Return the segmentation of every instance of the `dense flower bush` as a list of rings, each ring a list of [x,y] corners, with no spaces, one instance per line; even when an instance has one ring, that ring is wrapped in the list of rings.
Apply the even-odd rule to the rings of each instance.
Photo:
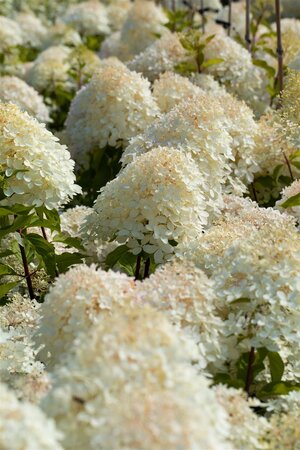
[[[0,0],[0,450],[296,450],[300,448],[300,238],[300,9],[296,1],[284,0],[201,0],[54,0]]]

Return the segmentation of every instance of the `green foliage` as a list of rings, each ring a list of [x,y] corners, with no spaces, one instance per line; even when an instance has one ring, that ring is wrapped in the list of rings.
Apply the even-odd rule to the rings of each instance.
[[[170,31],[175,32],[181,32],[193,26],[193,17],[191,17],[191,15],[189,11],[185,10],[179,10],[173,11],[168,9],[164,9],[166,16],[167,14],[168,21],[165,25]]]
[[[116,269],[121,271],[125,273],[130,276],[135,276],[136,267],[137,261],[137,256],[132,254],[129,248],[128,248],[126,244],[119,246],[107,255],[106,259],[105,264],[107,270],[112,269]],[[147,260],[150,259],[150,273],[154,272],[157,266],[154,261],[154,257],[142,251],[139,256],[141,257],[141,271],[139,279],[143,279],[143,263],[146,263]]]
[[[254,178],[253,187],[249,186],[249,192],[252,194],[251,197],[254,201],[256,197],[260,206],[267,207],[273,207],[280,198],[280,194],[283,189],[288,186],[292,183],[291,177],[284,174],[284,164],[278,164],[273,171],[268,174],[259,175]],[[253,192],[253,188],[254,188],[256,196]]]
[[[20,251],[19,246],[23,246],[26,257],[29,267],[32,263],[36,268],[35,272],[44,269],[50,280],[54,278],[58,272],[64,272],[72,265],[82,263],[84,256],[84,248],[80,239],[72,237],[65,233],[61,233],[60,220],[59,213],[55,210],[49,210],[43,206],[36,208],[32,206],[27,206],[16,204],[12,206],[6,206],[0,207],[0,240],[13,234],[16,240],[11,242],[11,247],[0,252],[0,280],[4,277],[1,284],[0,297],[4,297],[4,302],[7,293],[25,279],[24,273],[20,274],[10,264],[6,264],[5,258],[12,256],[20,260]],[[42,236],[33,231],[32,227],[48,229],[55,234],[51,243]],[[56,242],[63,243],[66,248],[66,252],[61,255],[56,255],[54,244]],[[68,249],[72,249],[73,254],[67,252]],[[16,281],[10,281],[16,277]]]
[[[88,206],[92,206],[99,193],[100,188],[107,184],[110,181],[117,175],[121,168],[121,163],[119,162],[122,154],[122,148],[116,148],[108,146],[102,149],[96,149],[90,153],[90,160],[87,169],[83,168],[79,168],[77,171],[77,183],[82,187],[83,195],[81,196],[77,196],[75,200],[70,203],[70,207],[79,204]]]
[[[104,35],[87,35],[89,36],[84,36],[83,39],[84,43],[89,50],[95,51],[99,51],[101,47],[101,45],[105,37]]]
[[[191,29],[185,33],[181,35],[180,40],[181,44],[186,51],[187,57],[186,61],[179,64],[175,67],[175,70],[182,75],[188,75],[191,73],[196,72],[201,73],[204,68],[214,65],[218,64],[224,60],[220,58],[205,60],[204,50],[207,44],[213,39],[215,35],[211,35],[205,38],[200,31]]]
[[[300,206],[300,193],[291,197],[282,204],[280,206],[283,208],[287,208],[296,206]]]

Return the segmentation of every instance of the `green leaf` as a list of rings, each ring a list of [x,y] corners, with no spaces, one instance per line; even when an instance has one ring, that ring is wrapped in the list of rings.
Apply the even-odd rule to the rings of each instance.
[[[299,391],[300,389],[300,383],[297,383],[289,381],[282,381],[278,383],[276,383],[272,382],[265,385],[262,388],[258,393],[260,398],[274,396],[283,395],[287,395],[289,392],[294,391]]]
[[[55,235],[52,242],[59,242],[64,244],[68,246],[68,247],[75,248],[78,250],[85,251],[85,249],[80,238],[71,237],[71,236],[66,233],[60,233],[56,235]]]
[[[270,78],[274,78],[276,74],[276,70],[265,61],[263,60],[254,59],[253,62],[254,65],[262,68],[265,70]]]
[[[298,161],[293,161],[292,159],[291,164],[298,169],[300,169],[300,162]]]
[[[204,68],[219,64],[220,63],[224,61],[224,59],[220,58],[214,58],[216,59],[212,59],[206,60],[206,61],[202,63],[201,67]]]
[[[54,278],[56,270],[56,265],[55,250],[53,244],[47,241],[41,236],[37,234],[33,233],[28,234],[23,236],[23,242],[29,242],[33,250],[39,255],[41,259],[44,264],[45,269],[50,276]]]
[[[119,267],[126,273],[130,276],[134,276],[135,275],[136,263],[136,256],[132,254],[132,253],[128,251],[121,256],[117,263],[117,267]]]
[[[82,254],[78,253],[70,253],[66,252],[59,255],[56,255],[56,262],[59,273],[63,273],[67,271],[71,266],[81,264],[83,261],[84,256]]]
[[[0,285],[0,298],[2,298],[12,289],[19,284],[20,281],[15,281],[17,282],[12,282]]]
[[[289,158],[291,161],[296,158],[299,157],[300,157],[300,150],[298,150],[292,154]]]
[[[249,303],[251,300],[249,298],[245,298],[241,297],[243,298],[239,298],[230,302],[231,306],[233,304],[245,303]]]
[[[284,371],[284,363],[279,353],[275,352],[271,352],[269,351],[267,356],[269,361],[270,366],[271,378],[273,383],[277,383],[281,381]]]
[[[9,275],[18,275],[13,268],[12,268],[8,265],[0,263],[0,276]]]
[[[105,261],[105,264],[107,268],[113,268],[118,261],[119,261],[122,256],[126,254],[129,250],[126,244],[125,244],[118,247],[108,254]]]
[[[296,206],[300,206],[300,193],[297,194],[291,197],[282,204],[280,206],[283,208],[287,208]]]
[[[15,252],[11,250],[8,249],[2,252],[0,252],[0,258],[5,258],[5,257],[13,255]]]

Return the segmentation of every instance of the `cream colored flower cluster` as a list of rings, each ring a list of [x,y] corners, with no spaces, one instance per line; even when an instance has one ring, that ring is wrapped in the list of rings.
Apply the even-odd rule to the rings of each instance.
[[[154,2],[146,0],[136,0],[133,4],[127,15],[127,17],[120,31],[112,34],[104,42],[101,49],[102,57],[116,56],[122,61],[128,61],[138,54],[142,52],[157,39],[157,35],[163,35],[168,31],[163,25],[167,22],[167,18],[161,7],[156,6]]]
[[[43,24],[39,18],[32,14],[28,13],[20,13],[16,15],[15,20],[19,25],[22,31],[24,38],[24,45],[28,45],[34,48],[41,48],[45,37],[47,33],[47,27]]]
[[[208,388],[207,381],[196,373],[193,367],[189,367],[189,362],[195,351],[192,342],[175,332],[173,327],[162,314],[146,306],[126,307],[101,320],[88,331],[69,351],[62,366],[53,373],[53,388],[42,402],[43,409],[50,417],[55,419],[59,430],[65,433],[64,448],[117,449],[147,450],[204,448],[208,450],[221,449],[229,449],[226,439],[228,427],[226,414],[216,399],[214,392]]]
[[[36,357],[37,351],[34,347],[31,337],[39,316],[39,311],[38,304],[25,297],[17,293],[12,295],[8,304],[1,307],[0,330],[0,375],[1,381],[7,383],[7,385],[14,389],[16,395],[23,400],[28,400],[34,403],[39,401],[40,397],[46,392],[49,386],[49,382],[42,363]]]
[[[70,67],[67,61],[72,49],[62,45],[50,47],[41,53],[39,55],[27,72],[25,76],[25,80],[38,91],[41,92],[53,89],[54,86],[58,85],[65,86],[69,86],[68,83],[69,80],[68,71]]]
[[[47,123],[50,121],[49,110],[47,106],[45,105],[43,97],[39,95],[37,91],[25,82],[19,78],[11,76],[5,76],[0,78],[0,100],[5,103],[9,103],[10,102],[16,105],[22,110],[28,112],[32,116],[36,118],[41,122]]]
[[[186,58],[186,54],[176,33],[165,32],[160,39],[157,39],[142,52],[137,55],[126,64],[130,69],[141,73],[151,81],[153,81],[165,72],[173,70],[178,64]]]
[[[4,450],[57,450],[62,450],[63,448],[60,444],[62,436],[57,430],[53,421],[47,418],[40,409],[36,406],[26,402],[20,402],[15,396],[13,392],[9,391],[5,385],[0,383],[0,396],[1,400],[0,413],[0,448]]]
[[[146,152],[151,152],[158,146],[172,147],[192,159],[201,175],[198,182],[202,182],[202,193],[205,199],[207,210],[216,213],[222,204],[221,193],[225,178],[230,172],[229,161],[233,159],[231,146],[232,140],[227,130],[227,119],[221,104],[212,95],[203,92],[199,89],[197,94],[181,102],[168,113],[164,115],[147,128],[143,134],[132,139],[129,146],[125,150],[122,157],[123,164],[127,164]]]
[[[266,109],[269,104],[269,99],[265,89],[266,85],[265,72],[260,68],[253,65],[250,53],[233,39],[218,33],[207,45],[204,50],[205,59],[208,60],[219,58],[223,60],[217,64],[208,67],[204,70],[211,74],[223,84],[225,85],[228,90],[247,102],[253,109],[256,115],[261,115]]]
[[[85,231],[88,239],[99,238],[103,240],[114,239],[127,244],[133,254],[137,255],[143,251],[149,255],[153,255],[156,263],[160,263],[172,257],[176,249],[176,244],[199,234],[207,224],[209,219],[208,204],[205,199],[203,175],[196,167],[192,158],[181,151],[170,147],[158,147],[138,158],[130,164],[112,181],[102,188],[94,206],[94,213],[87,218],[85,225]]]
[[[80,34],[84,36],[93,35],[108,35],[110,31],[107,13],[105,5],[104,5],[97,0],[90,0],[88,1],[82,2],[71,6],[67,9],[61,20],[68,25],[70,25],[77,30]]]
[[[262,405],[258,400],[252,399],[247,399],[246,394],[240,389],[228,388],[221,384],[215,387],[215,391],[217,399],[228,414],[230,427],[229,439],[233,447],[245,450],[265,450],[268,448],[264,440],[265,434],[269,432],[272,433],[271,427],[266,418],[255,413],[252,407],[258,407]]]
[[[11,47],[15,47],[24,43],[24,38],[22,30],[18,23],[4,16],[0,16],[0,53],[4,53],[6,51]]]
[[[89,267],[81,265],[60,276],[55,282],[40,309],[40,318],[35,336],[37,347],[42,347],[39,356],[45,363],[47,367],[52,367],[65,357],[74,341],[80,333],[86,333],[92,324],[98,322],[103,315],[107,316],[113,308],[121,308],[133,287],[133,280],[122,274],[98,270],[93,266]]]
[[[75,183],[75,177],[73,172],[74,164],[66,147],[60,145],[57,138],[35,119],[31,117],[25,112],[21,112],[17,106],[10,104],[0,104],[0,165],[7,177],[4,189],[5,200],[0,201],[4,204],[18,203],[39,206],[44,205],[49,209],[56,208],[60,205],[65,203],[76,194],[82,191]]]
[[[199,352],[199,359],[198,363],[203,370],[208,367],[210,371],[222,368],[222,361],[228,358],[226,351],[222,345],[222,338],[224,341],[222,322],[218,315],[216,306],[217,302],[212,283],[203,272],[193,264],[185,261],[184,263],[176,262],[170,263],[161,267],[148,279],[143,282],[139,282],[136,289],[135,297],[138,303],[142,304],[148,304],[157,310],[161,311],[177,329],[183,330],[197,345]]]
[[[138,74],[129,70],[118,59],[110,59],[103,63],[102,68],[96,72],[88,85],[80,90],[72,102],[66,123],[66,132],[68,144],[72,155],[76,162],[81,165],[87,165],[89,161],[89,152],[93,151],[99,151],[107,146],[118,147],[126,145],[130,138],[143,131],[159,114],[158,106],[152,96],[149,82]]]

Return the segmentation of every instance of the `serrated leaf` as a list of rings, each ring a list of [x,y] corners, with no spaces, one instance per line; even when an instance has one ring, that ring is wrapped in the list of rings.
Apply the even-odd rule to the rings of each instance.
[[[277,383],[281,381],[284,371],[284,363],[279,353],[277,352],[271,352],[269,351],[267,356],[269,361],[271,377],[273,383]]]
[[[8,265],[0,263],[0,276],[9,275],[18,275],[13,268],[12,268]]]
[[[0,285],[0,298],[2,298],[12,289],[18,285],[20,281],[15,281],[17,282],[12,282]]]
[[[291,197],[279,206],[283,208],[287,208],[296,206],[300,206],[300,193],[297,194]]]
[[[41,236],[37,234],[33,233],[28,234],[23,236],[23,241],[30,243],[32,248],[41,258],[47,272],[51,277],[55,277],[56,267],[56,263],[55,250],[53,244],[47,241]]]
[[[82,263],[83,261],[84,256],[82,254],[78,253],[70,253],[66,252],[59,255],[56,255],[56,262],[59,273],[63,273],[67,271],[71,266],[77,265]]]
[[[75,248],[78,250],[85,251],[85,249],[80,238],[71,237],[71,236],[66,233],[57,233],[59,234],[55,235],[52,241],[53,242],[59,242],[64,244],[68,246],[68,247]]]
[[[118,261],[119,261],[121,257],[125,255],[129,250],[126,244],[119,246],[107,255],[105,262],[106,267],[109,268],[113,268]]]

